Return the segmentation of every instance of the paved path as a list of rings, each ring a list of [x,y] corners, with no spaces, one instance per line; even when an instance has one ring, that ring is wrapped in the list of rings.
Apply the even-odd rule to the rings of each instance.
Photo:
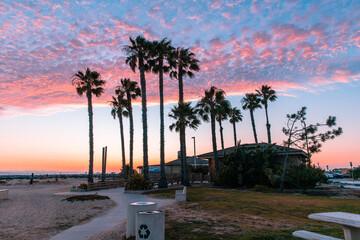
[[[99,195],[104,195],[108,196],[112,200],[118,204],[107,212],[107,214],[93,219],[89,222],[85,224],[74,226],[66,230],[61,232],[50,239],[51,240],[85,240],[94,235],[101,232],[112,229],[114,227],[121,224],[126,218],[127,210],[126,212],[128,203],[137,202],[150,201],[157,202],[159,208],[160,207],[171,204],[175,202],[174,200],[164,199],[157,199],[151,198],[145,195],[140,194],[136,194],[124,193],[124,188],[114,188],[116,189],[111,189],[96,191]],[[65,195],[69,193],[59,193],[59,195]]]

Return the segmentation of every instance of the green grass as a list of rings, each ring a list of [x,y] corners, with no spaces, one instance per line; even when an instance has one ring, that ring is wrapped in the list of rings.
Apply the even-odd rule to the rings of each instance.
[[[345,212],[360,213],[360,201],[357,199],[347,199],[274,193],[264,193],[236,190],[227,190],[210,188],[188,187],[187,202],[181,204],[181,213],[177,213],[170,208],[166,213],[166,239],[242,239],[246,240],[263,239],[292,239],[292,232],[298,230],[306,230],[336,237],[343,238],[343,231],[338,225],[308,219],[310,213],[340,211]],[[149,193],[149,195],[156,197],[162,197],[174,198],[175,194],[175,189]]]

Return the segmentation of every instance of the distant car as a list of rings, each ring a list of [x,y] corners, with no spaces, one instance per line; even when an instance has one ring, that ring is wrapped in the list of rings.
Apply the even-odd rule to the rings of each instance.
[[[338,173],[334,173],[333,176],[333,178],[343,178],[343,175]]]
[[[333,174],[329,173],[327,173],[325,172],[324,174],[327,178],[332,179],[334,178]]]
[[[351,178],[350,173],[346,173],[341,176],[344,178],[350,178],[350,176]]]

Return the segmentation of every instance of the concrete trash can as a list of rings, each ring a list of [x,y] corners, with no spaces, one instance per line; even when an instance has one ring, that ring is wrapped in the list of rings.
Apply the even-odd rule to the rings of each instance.
[[[156,210],[154,211],[141,211],[136,214],[136,240],[165,240],[165,215],[163,211]]]
[[[126,230],[126,238],[128,238],[136,235],[135,231],[136,223],[136,213],[140,211],[148,211],[157,210],[157,203],[153,202],[133,202],[135,203],[130,203],[127,208]]]

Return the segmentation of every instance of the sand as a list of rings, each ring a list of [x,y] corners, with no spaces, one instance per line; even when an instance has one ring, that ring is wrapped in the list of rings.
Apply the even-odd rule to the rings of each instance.
[[[86,179],[69,179],[56,181],[53,179],[41,180],[29,186],[29,180],[12,180],[5,184],[0,184],[0,189],[9,189],[9,194],[8,199],[0,200],[0,239],[7,240],[47,239],[70,227],[90,220],[90,219],[103,214],[116,204],[111,200],[92,201],[76,202],[72,202],[63,201],[67,196],[57,196],[53,193],[61,192],[65,192],[69,191],[71,187],[86,181]]]

